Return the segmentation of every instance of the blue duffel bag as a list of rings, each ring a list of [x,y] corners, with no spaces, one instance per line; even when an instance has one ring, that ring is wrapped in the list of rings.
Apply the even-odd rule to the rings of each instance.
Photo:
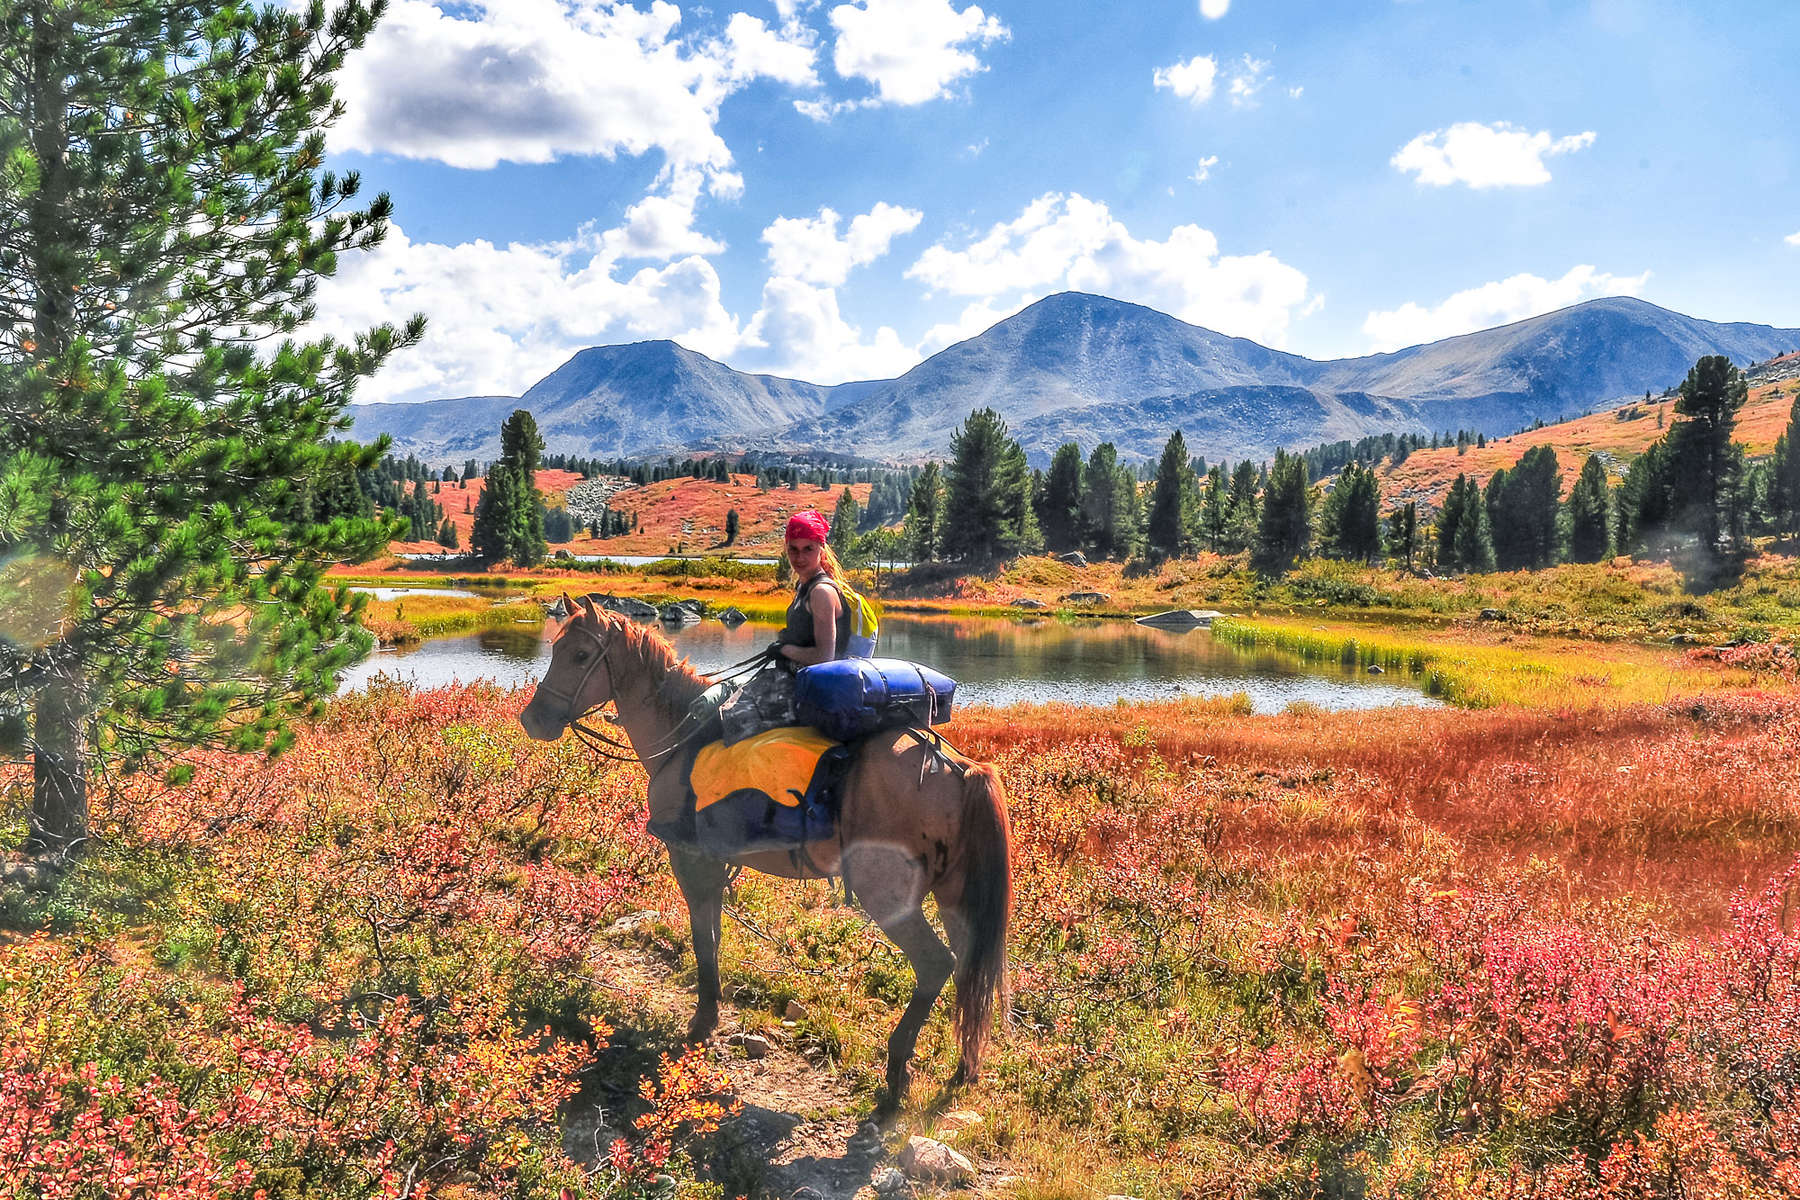
[[[851,657],[802,668],[795,676],[796,712],[800,720],[835,739],[847,741],[885,729],[940,724],[949,721],[957,682],[931,668],[905,660]]]

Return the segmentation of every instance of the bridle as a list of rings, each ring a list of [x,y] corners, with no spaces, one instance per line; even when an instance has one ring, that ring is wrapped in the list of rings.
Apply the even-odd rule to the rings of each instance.
[[[619,762],[640,762],[653,775],[659,765],[654,762],[680,749],[684,739],[684,728],[692,718],[691,714],[684,716],[668,734],[668,744],[652,751],[639,753],[630,742],[613,737],[605,731],[584,723],[583,718],[604,707],[605,702],[576,714],[577,700],[585,691],[594,671],[604,664],[608,670],[609,690],[613,690],[613,674],[608,655],[615,635],[605,636],[584,624],[578,612],[565,629],[562,637],[575,633],[593,640],[597,650],[594,658],[573,687],[566,692],[550,686],[546,677],[536,687],[564,705],[566,726],[600,757]],[[616,722],[616,716],[606,714],[605,719]],[[760,654],[745,662],[761,661]]]

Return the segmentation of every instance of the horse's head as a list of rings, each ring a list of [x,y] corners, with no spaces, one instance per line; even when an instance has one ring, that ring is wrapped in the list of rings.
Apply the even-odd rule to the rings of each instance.
[[[552,611],[548,631],[553,643],[550,665],[526,708],[520,714],[521,725],[534,740],[556,740],[572,722],[614,697],[614,682],[606,654],[619,632],[615,622],[597,608],[590,597],[575,601],[564,595]]]

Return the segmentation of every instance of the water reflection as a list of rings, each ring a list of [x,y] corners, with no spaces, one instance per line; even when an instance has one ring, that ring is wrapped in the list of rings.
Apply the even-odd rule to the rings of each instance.
[[[1003,705],[1024,702],[1061,702],[1087,705],[1245,692],[1259,712],[1275,712],[1298,700],[1333,709],[1437,704],[1396,675],[1373,679],[1354,666],[1311,664],[1275,650],[1245,650],[1214,640],[1206,630],[1167,630],[1118,621],[1070,623],[1052,620],[1023,622],[993,619],[918,619],[895,616],[882,620],[881,654],[929,663],[960,682],[959,703]],[[342,690],[361,688],[377,673],[391,674],[423,688],[484,678],[509,686],[538,681],[549,658],[549,646],[538,632],[500,628],[465,636],[430,640],[409,651],[374,655],[348,672]],[[711,671],[746,658],[772,641],[779,627],[748,622],[731,631],[713,621],[664,632],[700,670]]]

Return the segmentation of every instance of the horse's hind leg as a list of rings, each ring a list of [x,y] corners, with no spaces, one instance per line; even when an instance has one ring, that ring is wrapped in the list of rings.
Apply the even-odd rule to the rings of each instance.
[[[954,957],[926,919],[921,908],[923,892],[923,864],[890,851],[866,850],[859,854],[852,850],[847,856],[846,875],[859,902],[888,937],[903,951],[914,969],[916,983],[909,1002],[888,1042],[887,1095],[880,1108],[884,1114],[896,1111],[907,1089],[909,1064],[915,1050],[918,1033],[954,967]]]
[[[686,1034],[689,1042],[698,1042],[709,1036],[718,1025],[720,994],[719,955],[723,896],[727,875],[727,865],[712,856],[672,847],[670,851],[672,869],[689,910],[692,939],[697,968],[697,1007]]]

